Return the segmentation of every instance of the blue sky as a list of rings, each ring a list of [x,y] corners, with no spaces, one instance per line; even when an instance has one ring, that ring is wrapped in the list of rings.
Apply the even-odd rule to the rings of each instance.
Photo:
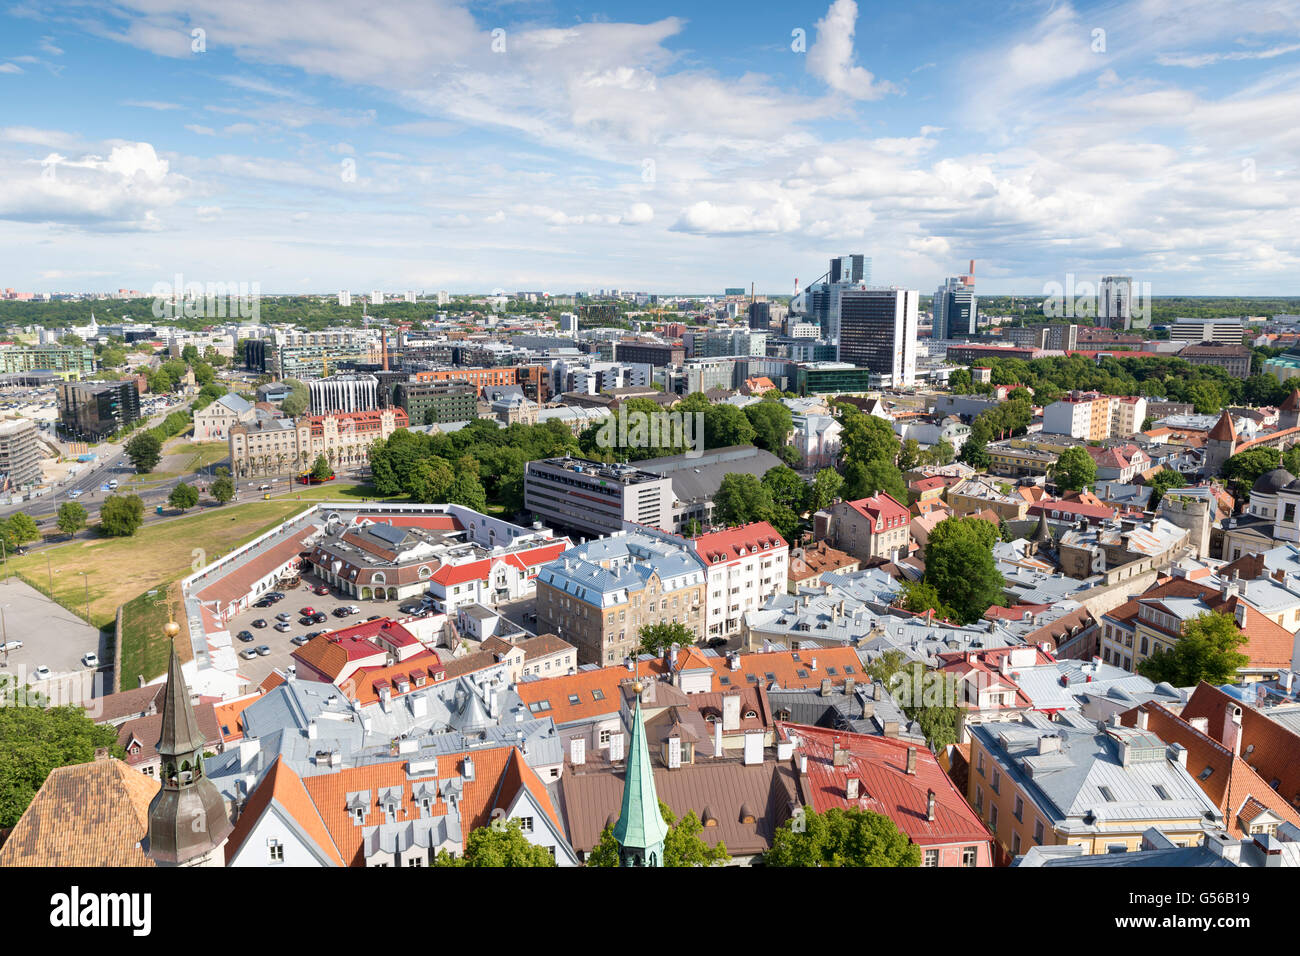
[[[450,0],[392,0],[380,6],[328,0],[78,3],[20,1],[0,13],[0,286],[41,291],[141,288],[169,280],[259,282],[263,292],[616,288],[703,292],[755,282],[760,292],[783,293],[820,275],[829,256],[862,251],[874,257],[876,281],[930,290],[975,257],[980,291],[1036,293],[1047,283],[1131,273],[1160,294],[1300,294],[1300,0],[1143,0],[1114,3],[868,3],[694,4],[455,3]]]

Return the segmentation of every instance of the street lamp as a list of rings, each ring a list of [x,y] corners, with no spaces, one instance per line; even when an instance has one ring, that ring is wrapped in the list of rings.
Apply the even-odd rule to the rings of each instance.
[[[85,583],[85,616],[87,623],[91,623],[89,603],[89,591],[88,587],[89,581],[89,572],[76,572],[82,576]]]
[[[4,610],[13,607],[11,603],[0,606],[0,644],[2,644],[4,649],[4,658],[0,666],[7,667],[9,654],[9,648],[7,638],[7,628],[5,620]]]

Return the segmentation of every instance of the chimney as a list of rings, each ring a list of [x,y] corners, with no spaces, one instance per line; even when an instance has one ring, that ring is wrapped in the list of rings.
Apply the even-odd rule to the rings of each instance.
[[[917,771],[916,766],[916,747],[909,747],[907,751],[906,772],[909,775],[915,775]]]
[[[738,731],[740,727],[741,697],[739,691],[723,695],[722,719],[721,724],[723,730],[729,732]]]
[[[1169,745],[1167,749],[1167,759],[1171,762],[1176,764],[1186,771],[1187,765],[1187,749],[1181,744],[1176,742]]]
[[[935,819],[935,807],[936,795],[934,790],[930,789],[927,793],[927,821],[932,823]]]
[[[1225,718],[1221,743],[1233,752],[1235,756],[1240,756],[1241,748],[1242,713],[1240,705],[1230,704],[1225,711]]]
[[[868,699],[863,702],[862,706],[861,717],[864,719],[874,718],[875,706],[874,700]]]
[[[833,745],[833,767],[842,767],[847,765],[847,752],[836,740]]]
[[[858,777],[850,777],[846,779],[845,791],[846,799],[850,801],[855,801],[859,799],[860,781]]]
[[[843,693],[850,698],[854,695],[856,684],[855,680],[851,677],[845,678]]]
[[[1145,731],[1148,729],[1148,714],[1146,710],[1140,707],[1136,711],[1136,728]]]
[[[723,756],[723,727],[721,721],[715,721],[714,726],[714,758],[720,758]]]
[[[809,668],[812,672],[817,670],[817,660],[814,656],[809,663]]]
[[[1041,755],[1060,751],[1061,739],[1059,735],[1055,734],[1043,734],[1038,739],[1038,753]]]
[[[573,765],[581,765],[585,764],[585,739],[581,737],[574,737],[570,739],[570,760]]]
[[[1190,717],[1187,721],[1192,728],[1197,731],[1208,736],[1208,717]]]
[[[830,696],[832,692],[832,682],[830,678],[825,678],[821,680],[820,691],[820,696],[825,697]]]

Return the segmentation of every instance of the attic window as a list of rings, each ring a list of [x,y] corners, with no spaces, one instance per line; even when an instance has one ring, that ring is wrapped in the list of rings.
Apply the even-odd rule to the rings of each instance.
[[[744,718],[747,719],[756,719],[757,715],[755,711],[751,710],[745,711]]]
[[[1152,786],[1158,796],[1162,800],[1167,800],[1171,799],[1167,790],[1161,785],[1156,785]]]
[[[568,701],[570,705],[576,705],[580,703],[580,698],[578,694],[569,694],[568,697]]]
[[[720,685],[730,685],[731,681],[729,676],[723,675],[719,677],[719,681]]]
[[[809,671],[800,668],[797,672],[797,676],[801,679],[807,679],[809,676]]]
[[[758,683],[758,679],[756,675],[752,674],[747,674],[746,678],[749,683],[756,684]]]
[[[843,669],[846,674],[854,674],[854,669],[853,665],[845,665]]]
[[[1199,779],[1202,781],[1206,780],[1212,775],[1213,771],[1213,767],[1207,765],[1203,771],[1199,775]]]
[[[602,689],[597,688],[592,691],[593,700],[597,701],[605,699],[605,696]]]
[[[828,667],[826,670],[827,674],[833,676],[837,674],[837,669],[834,667]]]
[[[1108,786],[1101,786],[1099,789],[1102,796],[1107,802],[1115,802],[1115,798],[1113,793]]]
[[[766,672],[765,675],[766,680],[771,681],[775,681],[777,676],[772,672]]]

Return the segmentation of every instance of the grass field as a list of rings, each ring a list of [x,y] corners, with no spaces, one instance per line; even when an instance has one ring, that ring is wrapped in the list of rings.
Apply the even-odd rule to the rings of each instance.
[[[182,623],[182,634],[188,633],[184,626],[185,618],[178,581],[168,586],[154,588],[125,603],[122,609],[122,663],[119,676],[119,689],[129,689],[137,686],[138,677],[142,675],[148,680],[161,674],[168,666],[170,646],[163,629],[170,618]],[[183,662],[192,657],[192,648],[187,640],[179,640],[176,645]]]

